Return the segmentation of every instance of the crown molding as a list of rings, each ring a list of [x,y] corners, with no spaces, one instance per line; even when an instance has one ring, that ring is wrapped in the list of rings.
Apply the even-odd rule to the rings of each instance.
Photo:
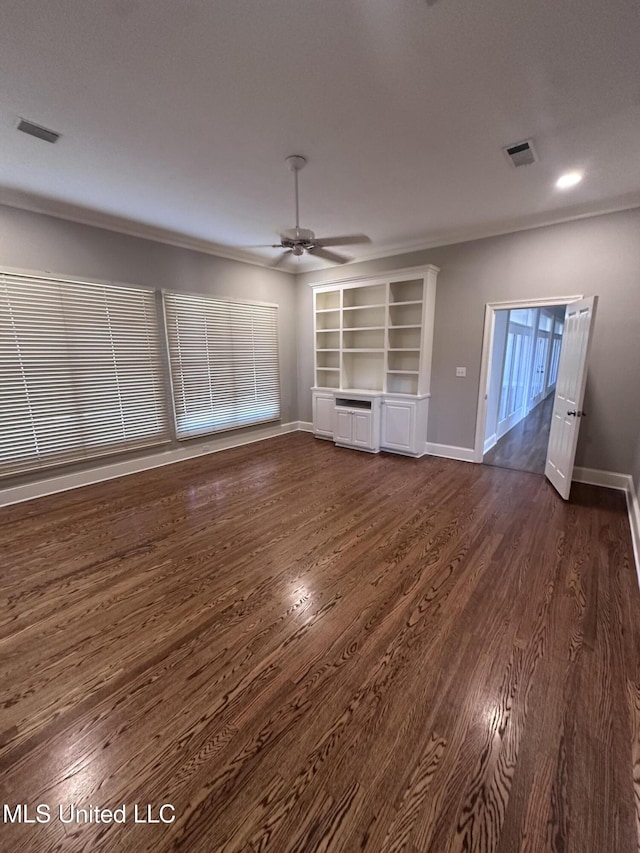
[[[225,245],[95,210],[9,188],[0,187],[0,204],[130,236],[203,253],[272,270],[272,264],[250,253]],[[640,207],[640,193],[630,193],[599,204],[582,205],[564,209],[559,213],[549,212],[514,220],[500,220],[489,225],[443,232],[406,243],[394,243],[369,251],[363,251],[339,269],[344,269],[356,264],[424,251],[449,245],[511,234],[633,209]],[[333,269],[323,262],[305,261],[294,266],[285,262],[277,270],[294,276]]]
[[[495,222],[490,225],[446,232],[433,236],[403,244],[395,244],[371,251],[364,251],[341,268],[352,265],[379,259],[414,253],[436,248],[532,230],[546,227],[640,208],[640,193],[630,193],[604,203],[600,206],[594,205],[566,208],[563,213],[556,215],[550,212],[512,221],[506,220]],[[317,263],[305,264],[304,270],[300,270],[300,275],[330,269]]]
[[[272,265],[248,253],[225,245],[120,217],[110,214],[77,206],[47,197],[36,196],[16,190],[0,187],[0,204],[34,213],[43,214],[68,221],[134,237],[216,256],[269,269]],[[296,271],[283,266],[278,269],[292,275]]]

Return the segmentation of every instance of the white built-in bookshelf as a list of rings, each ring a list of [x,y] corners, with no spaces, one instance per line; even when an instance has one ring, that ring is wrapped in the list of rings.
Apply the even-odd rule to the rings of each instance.
[[[429,393],[435,291],[437,268],[430,266],[419,270],[411,270],[381,280],[345,282],[314,287],[315,388],[377,391],[397,394],[418,395]]]
[[[314,414],[316,410],[316,398],[345,401],[380,396],[380,405],[384,407],[386,396],[392,396],[395,402],[425,400],[429,398],[437,268],[430,266],[397,271],[377,278],[344,280],[330,284],[314,284],[314,325],[315,359]],[[333,437],[333,429],[327,429],[325,416],[325,429],[315,427],[316,434],[323,437]],[[426,415],[420,417],[426,431]],[[384,432],[384,409],[382,419]]]

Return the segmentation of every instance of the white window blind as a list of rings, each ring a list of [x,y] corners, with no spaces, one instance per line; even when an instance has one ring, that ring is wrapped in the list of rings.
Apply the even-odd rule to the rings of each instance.
[[[274,420],[280,418],[280,397],[278,351],[277,306],[227,301],[212,297],[170,292],[164,294],[164,300],[177,436],[183,438]]]
[[[156,444],[169,440],[158,325],[154,293],[147,289],[0,273],[0,475],[4,475]]]

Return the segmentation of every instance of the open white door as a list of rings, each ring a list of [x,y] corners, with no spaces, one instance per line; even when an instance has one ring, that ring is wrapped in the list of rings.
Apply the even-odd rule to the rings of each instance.
[[[585,414],[582,410],[587,374],[587,365],[598,296],[594,296],[569,304],[566,309],[564,331],[545,470],[545,475],[565,500],[569,498],[576,449],[581,418]]]

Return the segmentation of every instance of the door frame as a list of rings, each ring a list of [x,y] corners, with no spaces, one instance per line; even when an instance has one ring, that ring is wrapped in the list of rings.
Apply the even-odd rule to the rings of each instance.
[[[486,425],[488,385],[491,372],[491,362],[494,342],[495,320],[495,312],[499,310],[506,310],[522,308],[541,308],[547,306],[565,305],[569,303],[578,301],[584,298],[583,294],[574,295],[504,301],[486,303],[485,311],[479,385],[473,461],[477,463],[482,463],[484,455],[484,437]]]

